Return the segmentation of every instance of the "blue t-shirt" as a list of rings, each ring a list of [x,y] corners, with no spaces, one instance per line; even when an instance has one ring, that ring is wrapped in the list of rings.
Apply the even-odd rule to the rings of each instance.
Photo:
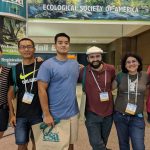
[[[42,81],[48,83],[48,91],[47,89],[48,95],[50,112],[54,118],[65,119],[69,118],[75,115],[79,112],[78,107],[76,95],[76,86],[79,74],[79,65],[77,61],[73,60],[60,61],[55,58],[57,57],[53,57],[43,62],[39,69],[37,78]]]

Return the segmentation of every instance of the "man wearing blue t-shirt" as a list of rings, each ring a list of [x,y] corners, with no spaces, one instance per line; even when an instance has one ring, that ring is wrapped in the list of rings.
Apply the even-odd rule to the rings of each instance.
[[[78,122],[78,111],[79,113],[78,106],[76,96],[76,86],[79,74],[79,65],[77,61],[73,60],[68,60],[67,57],[69,49],[70,43],[70,37],[64,33],[60,33],[55,36],[55,46],[57,53],[56,57],[51,58],[47,60],[42,64],[38,73],[38,85],[40,101],[42,107],[43,113],[43,119],[45,123],[49,126],[54,126],[54,121],[56,120],[60,120],[60,126],[64,121],[68,121],[70,122],[68,125],[70,129],[69,132],[66,133],[70,135],[69,144],[64,148],[63,146],[63,149],[68,148],[69,150],[73,150],[73,145],[76,140],[77,140]]]

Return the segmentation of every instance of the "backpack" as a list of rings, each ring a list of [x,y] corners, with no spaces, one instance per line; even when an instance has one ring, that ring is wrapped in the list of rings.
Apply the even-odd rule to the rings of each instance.
[[[121,72],[119,72],[116,77],[117,84],[119,85],[121,82],[121,80],[123,76],[125,73]]]

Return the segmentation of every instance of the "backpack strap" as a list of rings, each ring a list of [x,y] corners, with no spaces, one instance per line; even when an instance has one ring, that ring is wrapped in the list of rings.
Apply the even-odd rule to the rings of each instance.
[[[85,92],[85,85],[86,73],[86,68],[85,66],[83,72],[82,85],[82,91]]]
[[[16,86],[17,88],[16,77],[16,66],[13,66],[12,69],[12,77],[14,84],[13,89],[14,87],[14,95],[16,95],[17,90]]]
[[[119,72],[116,78],[116,80],[118,84],[118,86],[121,82],[122,76],[125,74],[123,72]]]

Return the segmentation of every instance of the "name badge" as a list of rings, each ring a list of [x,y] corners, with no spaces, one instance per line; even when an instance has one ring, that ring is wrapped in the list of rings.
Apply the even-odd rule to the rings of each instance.
[[[22,102],[29,104],[31,104],[33,100],[34,96],[34,94],[27,92],[26,91],[23,97]]]
[[[108,92],[104,92],[100,93],[100,100],[101,102],[108,101],[109,101],[109,96]]]
[[[126,112],[132,115],[134,115],[136,111],[137,107],[137,105],[129,103],[128,102],[125,112]]]

